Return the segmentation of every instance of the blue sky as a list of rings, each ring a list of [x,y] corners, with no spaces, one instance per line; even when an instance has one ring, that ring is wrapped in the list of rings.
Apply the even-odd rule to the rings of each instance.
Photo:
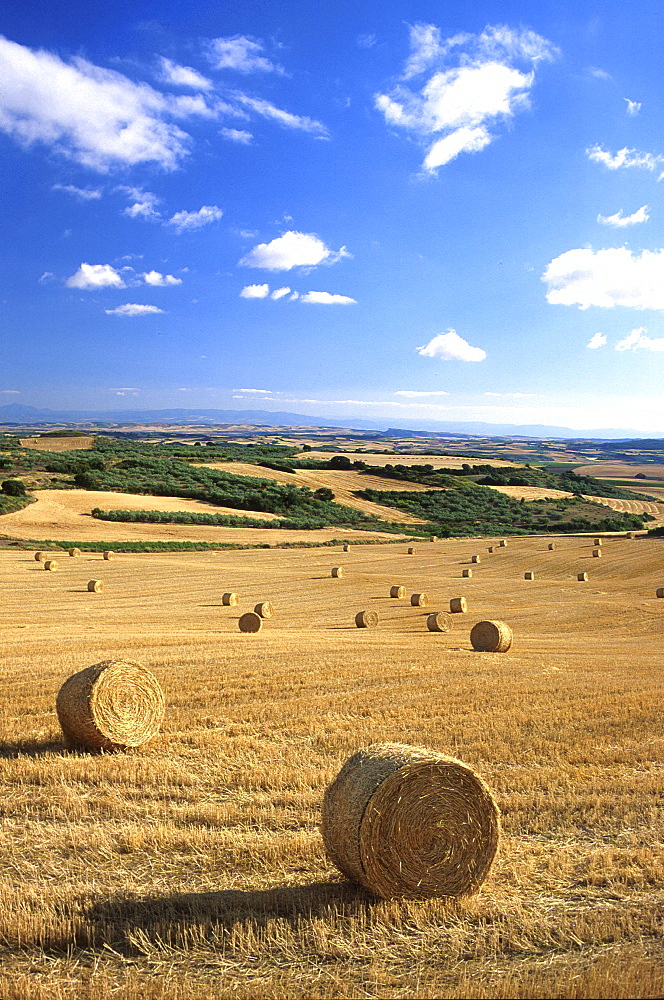
[[[59,408],[256,407],[334,417],[387,418],[394,427],[413,419],[551,424],[582,429],[625,427],[664,435],[664,301],[662,13],[654,3],[463,3],[279,0],[269,2],[115,3],[102,6],[52,0],[46,5],[16,5],[0,16],[0,153],[2,161],[0,328],[2,332],[0,401]]]

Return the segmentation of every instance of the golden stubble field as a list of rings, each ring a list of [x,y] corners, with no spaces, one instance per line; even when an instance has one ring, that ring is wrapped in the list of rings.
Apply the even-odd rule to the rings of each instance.
[[[405,544],[329,549],[127,554],[105,563],[99,554],[58,555],[59,571],[46,573],[27,551],[0,551],[1,604],[0,795],[0,996],[13,1000],[64,1000],[105,996],[127,1000],[211,998],[656,997],[664,992],[662,925],[664,894],[662,663],[664,600],[654,597],[664,580],[662,539],[606,537],[601,560],[592,557],[592,537],[560,537],[553,552],[542,537],[516,539],[489,555],[490,538],[421,542],[410,557]],[[497,861],[479,896],[467,901],[380,902],[345,882],[325,858],[318,826],[323,790],[355,748],[384,739],[426,745],[462,758],[486,779],[502,811],[503,837]],[[165,690],[168,708],[162,735],[143,750],[99,756],[66,750],[53,712],[56,692],[67,675],[113,656],[137,659],[154,672]],[[472,652],[470,626],[484,618],[502,618],[514,628],[515,645],[506,655]],[[427,633],[424,617],[462,594],[470,605],[448,634]],[[277,612],[258,635],[239,634],[237,618],[261,599],[273,601]],[[387,597],[393,583],[431,595],[426,610]],[[378,609],[382,622],[375,631],[354,628],[356,610]],[[241,594],[238,608],[220,606],[224,590]],[[471,580],[460,578],[474,553],[482,555]],[[104,579],[103,595],[85,591],[91,578]],[[343,579],[329,577],[333,565],[345,565]]]

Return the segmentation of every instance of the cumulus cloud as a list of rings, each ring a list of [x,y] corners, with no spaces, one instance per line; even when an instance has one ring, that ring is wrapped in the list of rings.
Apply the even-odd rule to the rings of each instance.
[[[664,338],[650,338],[646,336],[647,330],[642,327],[631,331],[630,334],[616,345],[615,350],[622,352],[629,350],[645,349],[651,351],[660,352],[664,351]]]
[[[246,74],[257,72],[272,72],[283,73],[283,69],[264,55],[265,47],[262,41],[251,36],[241,35],[236,35],[225,37],[218,37],[210,40],[207,44],[207,54],[211,64],[216,70],[231,69]]]
[[[471,362],[479,362],[484,360],[487,356],[483,349],[471,346],[467,341],[458,335],[454,329],[449,329],[447,333],[437,335],[427,344],[416,349],[420,355],[445,360],[455,360]]]
[[[343,305],[356,304],[356,300],[350,297],[338,294],[332,294],[322,291],[309,291],[301,296],[300,301],[304,303],[332,305],[335,304]]]
[[[243,287],[240,293],[240,297],[251,299],[259,299],[266,298],[269,293],[269,284],[253,284]]]
[[[395,395],[411,398],[438,396],[445,396],[449,394],[447,391],[418,391],[400,390],[395,392]]]
[[[228,128],[221,128],[220,133],[222,137],[230,141],[242,144],[247,144],[251,143],[253,136],[251,132],[243,130]]]
[[[130,218],[142,218],[148,220],[153,220],[159,218],[160,214],[157,207],[161,200],[154,194],[135,187],[121,186],[116,190],[122,191],[130,200],[130,204],[123,210],[123,214]]]
[[[586,154],[591,161],[599,163],[612,170],[635,168],[653,171],[664,164],[663,156],[628,148],[626,147],[614,153],[604,149],[601,145],[597,144],[586,149]]]
[[[337,252],[330,250],[315,234],[307,234],[295,231],[289,231],[269,242],[257,245],[239,261],[240,266],[254,267],[277,271],[288,270],[300,266],[315,266],[322,263],[331,264],[350,255],[344,246]]]
[[[166,224],[173,226],[178,233],[195,230],[222,218],[224,212],[217,206],[203,206],[197,211],[190,212],[185,210],[176,213],[170,218]]]
[[[163,310],[153,305],[127,303],[112,309],[105,309],[106,315],[115,315],[125,317],[132,317],[153,314],[162,314]]]
[[[91,265],[87,263],[82,263],[77,271],[66,280],[66,285],[71,288],[87,290],[92,290],[110,287],[115,288],[125,288],[126,286],[122,276],[118,270],[109,264],[99,264]]]
[[[627,104],[626,113],[631,116],[636,116],[640,112],[642,105],[640,102],[636,102],[631,100],[627,98],[623,98]]]
[[[606,345],[607,341],[607,337],[601,332],[595,333],[586,346],[590,349],[597,349]]]
[[[285,286],[274,290],[271,294],[271,298],[274,300],[278,300],[289,294],[291,291],[291,287]]]
[[[187,153],[189,136],[168,119],[188,112],[173,103],[172,99],[144,83],[135,83],[119,72],[101,68],[79,57],[67,63],[54,54],[15,43],[0,36],[0,75],[3,82],[0,94],[0,129],[26,148],[40,142],[89,168],[104,172],[115,166],[153,162],[172,170]]]
[[[648,205],[644,205],[632,214],[628,216],[623,216],[622,210],[608,217],[598,214],[597,221],[608,226],[621,228],[649,221]]]
[[[327,130],[323,124],[306,116],[299,116],[283,110],[263,99],[255,98],[236,91],[233,96],[239,103],[266,118],[274,120],[283,126],[289,128],[302,130],[321,138],[326,138],[328,134]]]
[[[98,200],[102,197],[102,193],[100,189],[80,188],[72,184],[65,185],[59,184],[54,184],[51,190],[58,190],[66,192],[84,201]]]
[[[406,129],[417,135],[428,146],[423,166],[431,174],[463,152],[478,152],[496,138],[491,130],[500,121],[507,121],[528,105],[528,95],[534,83],[536,64],[556,57],[558,51],[548,41],[529,29],[514,30],[504,26],[488,26],[481,35],[461,34],[443,40],[438,27],[426,23],[411,27],[411,54],[405,65],[402,81],[389,92],[375,95],[375,103],[388,124]],[[425,78],[417,89],[403,83],[424,74]]]
[[[146,284],[156,287],[162,287],[179,285],[182,283],[182,279],[174,277],[173,275],[167,274],[163,274],[155,270],[154,270],[141,274]]]
[[[175,86],[186,87],[197,90],[207,91],[213,88],[213,83],[193,68],[177,64],[165,57],[160,57],[160,77],[161,81]]]
[[[577,305],[583,310],[593,306],[608,308],[619,306],[637,309],[664,309],[664,250],[650,251],[645,250],[637,254],[625,248],[615,248],[596,251],[589,249],[576,249],[568,251],[551,261],[541,278],[549,287],[546,300],[552,304]]]

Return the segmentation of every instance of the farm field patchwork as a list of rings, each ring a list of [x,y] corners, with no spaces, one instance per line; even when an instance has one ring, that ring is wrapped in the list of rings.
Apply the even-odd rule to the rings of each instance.
[[[0,551],[2,833],[0,837],[0,995],[11,1000],[86,1000],[94,996],[148,1000],[205,998],[654,997],[664,992],[661,919],[664,894],[661,641],[664,611],[661,538],[605,537],[602,560],[593,559],[591,539],[562,535],[551,552],[546,537],[510,538],[504,549],[492,538],[418,542],[409,557],[405,543],[335,549],[266,550],[122,555],[106,563],[99,554],[58,555],[59,571],[47,574],[29,551]],[[348,756],[361,746],[385,740],[425,746],[463,759],[488,782],[502,813],[503,836],[497,860],[480,894],[465,901],[379,901],[345,881],[325,857],[319,830],[322,794]],[[95,755],[65,749],[54,712],[55,694],[69,674],[112,657],[138,660],[153,672],[165,690],[167,709],[162,734],[140,751]],[[483,619],[505,620],[514,630],[514,646],[504,655],[472,651],[470,626]],[[428,633],[425,618],[463,594],[469,613],[454,615],[450,633]],[[257,635],[239,633],[239,615],[268,599],[276,612]],[[355,628],[357,610],[378,611],[378,628]],[[104,593],[88,593],[85,585],[93,576],[104,580]],[[224,590],[240,594],[238,607],[221,607]],[[483,553],[471,579],[460,578],[476,553]],[[413,592],[428,593],[427,608],[409,605]],[[387,596],[396,583],[407,588],[403,601]],[[343,578],[330,577],[334,565],[344,565]]]

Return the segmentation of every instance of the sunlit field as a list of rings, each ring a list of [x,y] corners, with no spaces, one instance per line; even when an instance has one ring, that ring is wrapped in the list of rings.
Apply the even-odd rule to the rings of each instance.
[[[592,557],[593,537],[560,537],[550,552],[547,537],[515,537],[489,554],[495,539],[468,539],[396,544],[334,548],[119,555],[106,562],[99,553],[57,554],[59,570],[47,573],[28,550],[0,551],[1,691],[0,996],[9,1000],[250,998],[657,997],[664,993],[662,918],[664,911],[662,664],[664,601],[654,594],[664,583],[664,539],[606,537],[600,559]],[[496,862],[479,895],[466,901],[379,901],[345,881],[325,857],[319,827],[323,791],[353,750],[379,740],[424,745],[460,758],[477,770],[493,791],[502,814],[503,835]],[[64,748],[54,709],[57,690],[70,673],[109,657],[136,659],[154,672],[166,694],[164,731],[144,749],[98,756]],[[505,654],[476,653],[468,640],[472,624],[483,619],[502,619],[514,628],[514,648]],[[429,611],[447,610],[451,597],[466,596],[469,613],[454,615],[452,632],[428,633],[425,622]],[[268,599],[276,613],[254,636],[238,632],[239,615]],[[381,615],[377,629],[356,629],[354,614],[371,608]],[[425,591],[429,607],[410,607],[409,595]],[[225,590],[240,594],[238,607],[222,607]],[[406,600],[389,599],[390,585],[404,585]],[[470,579],[461,579],[474,554],[482,556]],[[87,593],[87,581],[103,579],[104,593]],[[341,565],[346,574],[333,580],[330,568]]]

